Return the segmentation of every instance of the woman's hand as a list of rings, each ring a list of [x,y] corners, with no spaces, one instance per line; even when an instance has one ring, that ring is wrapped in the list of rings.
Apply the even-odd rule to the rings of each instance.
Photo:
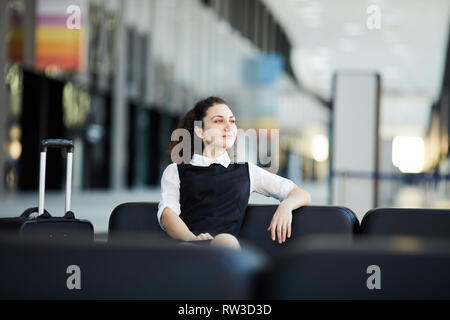
[[[310,194],[306,191],[295,186],[290,192],[285,200],[280,203],[273,217],[270,225],[267,230],[271,231],[271,237],[274,242],[277,235],[279,244],[286,241],[286,235],[289,239],[291,235],[292,211],[300,207],[311,204],[311,198]]]
[[[274,214],[272,219],[270,225],[267,230],[271,232],[272,241],[275,241],[277,235],[279,245],[280,244],[286,241],[286,235],[289,239],[291,236],[292,210],[292,209],[286,202],[281,202],[278,207]]]
[[[208,233],[202,233],[196,236],[192,239],[190,240],[193,241],[210,240],[211,240],[214,238]]]

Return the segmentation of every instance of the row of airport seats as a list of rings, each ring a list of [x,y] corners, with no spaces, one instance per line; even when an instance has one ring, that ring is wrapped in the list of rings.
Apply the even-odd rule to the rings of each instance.
[[[292,236],[281,245],[271,239],[267,230],[277,206],[273,205],[249,205],[246,211],[239,240],[256,248],[269,257],[275,257],[283,253],[294,242],[298,245],[298,240],[306,236],[321,235],[332,235],[351,240],[357,238],[372,236],[407,236],[439,238],[450,238],[450,210],[441,209],[378,208],[367,212],[360,223],[354,212],[349,208],[337,206],[306,206],[293,211],[292,227]],[[150,234],[154,236],[167,237],[159,225],[156,215],[158,208],[158,203],[124,203],[115,208],[110,216],[108,237],[110,242],[125,237],[137,237]]]
[[[248,205],[240,236],[242,252],[223,248],[174,246],[161,229],[156,219],[157,203],[124,203],[115,208],[110,217],[108,243],[74,243],[58,244],[0,239],[0,299],[169,299],[179,300],[304,299],[450,299],[450,210],[410,209],[376,209],[367,213],[360,223],[353,212],[348,208],[328,206],[308,206],[293,211],[292,236],[284,245],[272,242],[266,229],[277,207],[272,205]]]
[[[350,238],[358,231],[359,223],[355,214],[349,208],[328,206],[308,206],[293,211],[292,230],[292,236],[282,245],[272,241],[267,230],[277,206],[273,205],[249,205],[246,211],[239,239],[245,245],[247,244],[256,248],[269,257],[274,257],[279,255],[288,247],[290,243],[301,237],[317,234],[332,234]],[[109,223],[108,240],[112,241],[126,237],[137,237],[151,234],[156,237],[166,238],[166,234],[159,225],[156,215],[158,208],[158,203],[144,203],[125,203],[118,206],[114,209],[110,217]]]

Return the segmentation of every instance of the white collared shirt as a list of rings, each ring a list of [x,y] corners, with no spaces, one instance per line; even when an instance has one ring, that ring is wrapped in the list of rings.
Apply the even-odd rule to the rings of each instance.
[[[270,172],[248,161],[250,184],[250,194],[256,192],[268,197],[271,196],[281,201],[286,199],[289,193],[294,188],[295,183],[290,180]],[[178,171],[177,163],[171,163],[164,171],[161,180],[161,200],[159,203],[157,217],[159,223],[162,229],[161,221],[160,221],[163,210],[168,207],[179,216],[181,212],[180,207],[180,181]],[[214,158],[209,158],[195,153],[189,163],[196,166],[208,166],[213,163],[218,163],[227,168],[231,162],[228,153],[224,152],[221,156]]]

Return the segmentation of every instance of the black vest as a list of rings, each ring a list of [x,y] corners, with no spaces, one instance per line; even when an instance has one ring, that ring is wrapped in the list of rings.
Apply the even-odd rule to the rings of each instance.
[[[248,163],[238,164],[232,163],[226,168],[219,164],[215,164],[205,167],[182,163],[178,165],[178,170],[180,181],[180,206],[181,212],[180,217],[195,235],[202,233],[209,233],[214,236],[220,233],[229,233],[235,236],[238,236],[250,195],[250,183],[248,167]]]

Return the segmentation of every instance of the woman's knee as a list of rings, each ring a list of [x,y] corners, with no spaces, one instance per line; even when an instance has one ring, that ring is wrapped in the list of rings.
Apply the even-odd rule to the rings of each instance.
[[[230,234],[226,233],[222,233],[215,236],[211,243],[212,246],[222,246],[236,249],[240,250],[240,246],[239,242],[236,237]]]

